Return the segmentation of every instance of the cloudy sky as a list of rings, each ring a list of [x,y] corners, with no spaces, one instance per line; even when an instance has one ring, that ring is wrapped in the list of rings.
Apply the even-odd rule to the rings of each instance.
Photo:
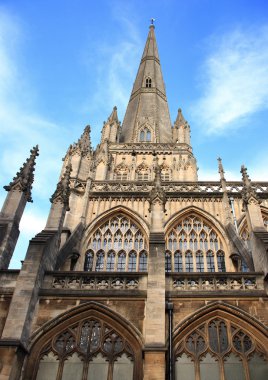
[[[78,139],[87,123],[91,125],[93,146],[98,143],[103,122],[116,104],[122,121],[148,32],[149,21],[152,16],[156,19],[156,34],[172,121],[176,118],[177,109],[181,107],[185,117],[191,125],[193,149],[199,165],[199,180],[218,180],[216,157],[222,157],[227,180],[240,179],[240,167],[242,163],[246,165],[253,180],[268,180],[267,166],[268,116],[268,2],[264,0],[126,0],[0,0],[0,204],[7,194],[1,187],[8,184],[28,155],[31,148],[38,143],[40,147],[40,155],[37,160],[33,193],[34,204],[28,204],[21,223],[21,233],[11,267],[19,268],[26,251],[29,239],[44,227],[50,205],[48,199],[55,189],[64,155],[69,145]]]

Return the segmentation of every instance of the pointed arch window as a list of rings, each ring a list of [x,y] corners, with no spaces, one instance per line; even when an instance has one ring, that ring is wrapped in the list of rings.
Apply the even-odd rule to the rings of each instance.
[[[166,235],[166,247],[170,252],[172,259],[172,267],[171,271],[177,271],[176,265],[176,253],[178,249],[181,254],[181,261],[182,271],[191,272],[213,272],[218,271],[222,272],[226,271],[225,264],[225,254],[223,250],[223,240],[215,228],[211,226],[202,218],[194,214],[191,214],[184,217],[176,223]]]
[[[144,251],[143,250],[140,254],[139,259],[139,270],[140,272],[144,272],[147,271],[147,253]]]
[[[179,250],[178,252],[175,252],[174,257],[174,271],[177,272],[183,272],[183,267],[182,254]]]
[[[119,332],[114,329],[107,323],[96,318],[88,318],[72,325],[67,329],[58,334],[48,342],[44,351],[43,350],[37,359],[38,366],[35,372],[33,378],[37,380],[57,379],[58,380],[89,379],[114,380],[118,379],[133,380],[135,371],[134,368],[136,364],[136,374],[138,370],[135,360],[135,353],[130,344]]]
[[[145,84],[146,86],[146,88],[151,88],[152,86],[152,80],[149,76],[148,78],[147,76]]]
[[[165,256],[165,271],[167,272],[171,272],[172,270],[171,252],[170,251],[166,251]]]
[[[137,261],[137,255],[135,251],[131,251],[128,256],[128,271],[130,272],[134,272],[138,269],[136,269]]]
[[[84,265],[84,270],[87,271],[126,271],[134,271],[134,265],[136,270],[143,266],[138,264],[138,256],[141,263],[142,262],[147,263],[147,253],[148,245],[146,236],[140,227],[127,216],[120,213],[111,217],[95,230],[89,239],[89,244],[90,249],[86,251]],[[135,251],[136,257],[132,256]],[[141,271],[145,271],[148,269],[144,269]]]
[[[84,271],[92,271],[93,267],[94,253],[92,250],[90,250],[85,254]]]
[[[139,141],[142,142],[151,142],[152,139],[152,135],[151,130],[146,127],[142,129],[141,128],[139,135]]]
[[[103,251],[99,251],[97,254],[96,267],[96,271],[103,271],[104,269],[104,253]]]
[[[118,256],[117,271],[122,272],[124,272],[126,269],[126,253],[124,251],[120,251],[122,252],[119,252]]]
[[[218,271],[221,272],[226,272],[225,260],[225,256],[223,251],[218,251],[217,254],[217,261]]]
[[[185,268],[186,272],[191,272],[195,271],[193,269],[193,256],[191,251],[187,251],[185,254]]]
[[[201,380],[210,378],[214,380],[231,380],[235,379],[240,380],[263,380],[268,378],[268,367],[267,356],[263,347],[255,340],[254,336],[246,332],[231,321],[216,317],[208,320],[201,324],[182,339],[175,344],[175,362],[176,380]]]
[[[115,261],[115,252],[113,251],[109,251],[111,252],[108,252],[107,256],[107,260],[106,269],[108,271],[114,271]]]

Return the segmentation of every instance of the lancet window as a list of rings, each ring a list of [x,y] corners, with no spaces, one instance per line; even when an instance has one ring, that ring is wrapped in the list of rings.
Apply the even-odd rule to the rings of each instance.
[[[110,326],[103,321],[89,318],[73,325],[68,328],[54,337],[45,348],[38,359],[38,367],[36,370],[36,380],[73,380],[91,379],[114,380],[133,380],[134,358],[134,354],[129,342]]]
[[[209,379],[218,380],[264,380],[268,378],[268,366],[267,357],[264,348],[256,341],[254,337],[230,321],[219,318],[214,318],[200,325],[176,345],[175,352],[175,362],[176,380],[205,380]]]
[[[110,218],[102,225],[96,229],[89,240],[89,248],[85,255],[84,270],[87,271],[116,271],[123,272],[127,271],[131,272],[140,271],[147,271],[147,245],[148,247],[146,236],[140,227],[128,217],[122,214],[119,214]]]
[[[152,79],[149,77],[147,77],[145,83],[146,88],[151,88],[152,86]]]
[[[146,127],[140,130],[140,142],[150,142],[151,140],[151,131],[147,128]]]
[[[226,272],[225,258],[225,254],[223,250],[223,242],[221,237],[214,228],[210,226],[207,222],[200,217],[193,214],[185,217],[176,224],[167,235],[166,240],[166,272],[173,272]]]

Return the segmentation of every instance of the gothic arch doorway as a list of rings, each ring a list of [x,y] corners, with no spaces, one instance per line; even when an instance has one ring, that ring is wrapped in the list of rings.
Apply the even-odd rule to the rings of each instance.
[[[141,341],[136,330],[128,325],[125,320],[104,306],[92,302],[86,306],[79,307],[68,316],[62,316],[51,322],[44,328],[45,332],[37,339],[32,346],[24,380],[97,380],[133,380],[142,380],[142,352]],[[59,323],[55,322],[59,319]]]
[[[242,313],[238,316],[226,310],[222,307],[216,308],[214,306],[213,310],[204,313],[205,309],[189,323],[185,323],[183,327],[175,329],[174,346],[175,380],[255,380],[266,380],[268,377],[268,338],[252,324],[248,321],[242,318]]]

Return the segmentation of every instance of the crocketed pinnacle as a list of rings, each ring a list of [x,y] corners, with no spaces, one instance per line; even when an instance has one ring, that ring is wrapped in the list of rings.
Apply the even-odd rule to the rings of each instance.
[[[224,172],[225,174],[222,163],[222,160],[219,156],[218,161],[218,171],[220,175],[221,180],[224,180],[225,182]]]
[[[113,122],[119,123],[117,112],[117,107],[115,106],[114,105],[113,110],[111,114],[108,119],[109,124],[110,123],[114,123]]]
[[[120,142],[124,142],[128,143],[140,141],[139,136],[141,130],[145,128],[150,131],[151,139],[151,143],[159,142],[168,143],[172,141],[172,135],[171,124],[165,88],[159,57],[155,34],[155,27],[151,24],[149,31],[144,50],[140,63],[130,98],[122,125],[122,131],[120,135]]]
[[[71,163],[68,163],[66,167],[65,173],[63,175],[60,181],[58,182],[57,187],[54,193],[51,197],[50,199],[51,203],[60,203],[66,206],[68,211],[69,210],[69,206],[70,186],[70,176],[72,169]]]
[[[179,107],[177,117],[175,122],[174,125],[175,127],[184,126],[186,123],[187,125],[187,122],[184,117],[182,113],[181,107],[180,109]]]
[[[261,203],[257,194],[255,190],[252,185],[251,181],[248,174],[247,173],[247,169],[243,164],[241,167],[242,180],[243,182],[242,197],[245,205],[246,204],[251,202],[256,203]]]
[[[32,148],[30,156],[23,165],[17,173],[13,180],[9,185],[5,186],[4,187],[5,190],[10,191],[14,190],[18,190],[25,193],[28,202],[32,202],[33,201],[31,195],[32,186],[34,179],[35,162],[36,158],[39,154],[39,149],[37,144],[36,146]]]

